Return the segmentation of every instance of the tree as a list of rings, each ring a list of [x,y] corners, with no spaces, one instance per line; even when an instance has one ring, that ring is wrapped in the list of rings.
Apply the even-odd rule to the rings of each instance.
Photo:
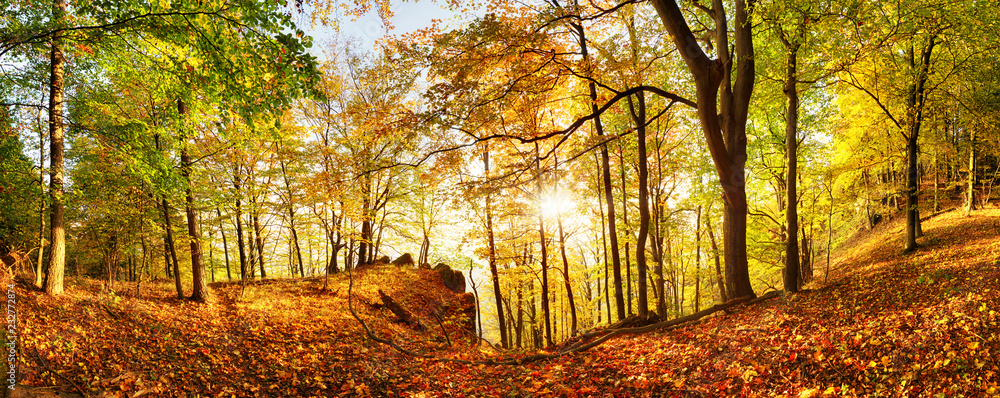
[[[49,90],[50,160],[50,226],[51,230],[49,262],[45,285],[46,292],[51,295],[60,295],[64,292],[63,279],[65,264],[65,229],[64,178],[64,134],[63,113],[64,91],[64,66],[65,60],[62,48],[63,34],[59,31],[51,37],[51,69]],[[65,0],[53,0],[53,20],[57,23],[64,23],[67,4]]]
[[[676,2],[671,0],[652,0],[657,12],[694,79],[698,115],[708,148],[714,163],[724,195],[724,244],[727,286],[727,291],[732,298],[754,295],[750,282],[746,250],[746,231],[747,209],[746,184],[744,171],[747,145],[746,122],[755,79],[752,25],[749,16],[752,12],[754,3],[738,0],[734,2],[733,36],[735,59],[726,51],[721,51],[716,60],[710,59],[701,47]],[[714,0],[712,7],[702,10],[715,21],[715,48],[730,49],[729,20],[722,0]]]

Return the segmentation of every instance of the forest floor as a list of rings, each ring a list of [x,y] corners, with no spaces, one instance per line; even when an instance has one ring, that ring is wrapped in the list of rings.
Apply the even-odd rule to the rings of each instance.
[[[269,396],[401,396],[424,397],[506,396],[773,397],[867,396],[958,397],[1000,396],[1000,319],[1000,210],[990,208],[965,218],[953,210],[925,218],[919,250],[902,254],[902,220],[884,221],[872,231],[858,234],[836,252],[827,278],[821,263],[807,290],[708,317],[673,330],[614,338],[592,350],[520,365],[464,364],[409,357],[368,338],[348,310],[348,274],[332,275],[325,291],[323,279],[267,281],[242,286],[238,283],[214,284],[211,303],[197,304],[177,299],[169,282],[131,286],[118,285],[118,294],[90,279],[70,279],[66,295],[54,298],[20,284],[16,290],[21,359],[18,372],[24,385],[61,386],[62,390],[101,396]],[[446,290],[434,272],[383,266],[354,272],[354,308],[378,336],[391,337],[405,347],[440,357],[486,360],[511,357],[475,344],[457,316],[460,296]],[[418,333],[395,321],[389,311],[369,304],[379,303],[378,288],[415,312],[429,329]],[[438,323],[432,313],[442,307],[446,316]]]

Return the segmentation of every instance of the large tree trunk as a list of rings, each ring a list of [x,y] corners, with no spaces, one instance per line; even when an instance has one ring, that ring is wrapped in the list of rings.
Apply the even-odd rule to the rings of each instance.
[[[205,268],[201,246],[198,221],[191,184],[191,175],[192,161],[188,149],[186,134],[181,134],[181,154],[182,172],[186,187],[186,212],[188,232],[190,243],[190,254],[192,266],[193,288],[191,299],[197,301],[205,301],[209,295],[205,273]],[[177,101],[178,112],[182,119],[187,113],[187,108],[182,99]]]
[[[597,203],[598,201],[599,218],[601,226],[601,235],[600,235],[602,246],[601,252],[603,257],[604,271],[603,277],[604,281],[604,290],[606,317],[610,325],[611,319],[610,286],[609,281],[610,272],[609,268],[608,249],[608,242],[606,230],[606,219],[604,216],[604,208],[602,182],[601,162],[595,153],[595,158],[597,164],[598,176],[595,183],[596,188],[598,192]]]
[[[623,207],[622,211],[623,231],[623,236],[631,237],[629,229],[628,212],[628,201],[625,166],[624,151],[623,145],[619,152],[619,166],[622,195],[622,203]],[[633,298],[632,289],[631,260],[630,240],[625,239],[625,247],[624,251],[625,257],[625,284],[626,312],[629,316],[633,314],[633,307],[632,302]]]
[[[798,44],[786,43],[788,54],[784,92],[787,98],[786,123],[786,160],[787,166],[786,185],[787,205],[786,214],[787,236],[785,240],[785,256],[784,289],[789,292],[798,292],[800,268],[798,248],[797,183],[797,133],[799,100],[797,90],[797,58]]]
[[[932,53],[936,43],[936,36],[932,35],[922,50],[920,63],[916,82],[912,87],[907,102],[908,121],[907,148],[907,179],[906,202],[906,229],[905,251],[910,252],[916,249],[915,239],[920,235],[919,225],[918,198],[918,166],[917,162],[918,150],[918,138],[922,119],[925,100],[925,86],[928,76]],[[916,67],[911,46],[910,66]]]
[[[700,47],[676,2],[671,0],[653,0],[653,5],[695,80],[698,113],[708,148],[714,163],[724,195],[725,208],[723,229],[726,266],[727,290],[732,297],[754,296],[749,277],[746,247],[747,204],[745,186],[746,138],[746,121],[755,78],[752,24],[748,17],[747,1],[735,0],[734,49],[737,60],[730,59],[730,51],[721,51],[719,60],[710,59]],[[714,0],[716,48],[729,49],[729,30],[723,0]],[[736,77],[733,83],[731,67],[737,64]]]
[[[610,242],[615,288],[615,298],[618,320],[624,319],[625,305],[622,289],[622,283],[621,266],[617,233],[615,223],[615,216],[610,169],[610,161],[606,142],[600,145],[601,165],[604,187],[605,200],[607,207],[608,233]],[[588,49],[584,28],[581,24],[573,24],[577,34],[583,60],[590,71]],[[598,109],[596,85],[592,80],[588,85],[592,113],[598,114]],[[604,132],[601,118],[599,114],[594,118],[595,132],[603,142]]]
[[[485,199],[486,233],[487,233],[489,254],[488,257],[493,287],[493,292],[495,296],[499,328],[501,336],[501,346],[505,349],[509,349],[511,344],[506,328],[503,307],[502,292],[500,284],[497,266],[495,237],[493,228],[492,209],[492,197],[488,192]],[[489,150],[487,146],[483,154],[484,174],[487,179],[489,178],[490,167],[489,162]]]
[[[640,222],[636,246],[637,283],[638,303],[638,316],[647,318],[649,311],[646,278],[646,243],[648,235],[650,217],[647,180],[648,176],[646,139],[646,105],[643,92],[636,95],[639,109],[631,108],[631,100],[629,101],[632,115],[637,127],[638,159],[638,183],[639,191],[638,196],[639,204]]]
[[[65,269],[65,240],[64,217],[65,210],[63,200],[64,191],[63,187],[64,169],[64,132],[63,113],[64,81],[64,55],[62,49],[62,32],[55,34],[51,42],[50,104],[49,113],[50,139],[50,195],[51,201],[50,226],[51,230],[49,264],[45,282],[46,292],[51,295],[61,295],[64,290],[63,282]],[[53,21],[64,21],[67,5],[66,0],[53,0]]]

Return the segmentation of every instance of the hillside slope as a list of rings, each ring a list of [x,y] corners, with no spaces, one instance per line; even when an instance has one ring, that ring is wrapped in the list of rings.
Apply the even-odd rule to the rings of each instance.
[[[445,287],[437,271],[399,268],[391,265],[380,265],[331,276],[326,290],[324,278],[252,281],[244,288],[239,282],[211,284],[214,297],[205,305],[178,300],[170,282],[143,285],[135,296],[135,284],[117,284],[117,294],[103,288],[103,282],[86,279],[71,279],[66,295],[54,298],[22,285],[16,289],[21,358],[18,381],[28,386],[59,386],[62,391],[110,396],[308,396],[383,395],[389,392],[377,388],[399,383],[402,376],[388,348],[367,339],[361,327],[348,310],[348,291],[354,278],[352,308],[378,335],[389,335],[432,354],[450,354],[449,340],[456,347],[467,346],[475,337],[469,330],[468,305],[475,305],[470,294],[456,294]],[[419,331],[397,321],[396,316],[380,304],[379,289],[422,320],[427,330]]]
[[[851,240],[835,257],[827,283],[821,275],[802,293],[773,299],[671,331],[616,338],[592,350],[555,359],[516,366],[495,366],[437,361],[406,356],[368,338],[347,309],[348,274],[331,276],[328,290],[322,290],[323,280],[274,281],[249,285],[240,299],[240,284],[215,284],[215,301],[207,306],[176,301],[168,284],[152,286],[134,298],[99,292],[96,282],[83,280],[71,285],[69,296],[53,298],[19,287],[24,383],[31,385],[60,385],[69,390],[99,391],[106,396],[366,396],[747,396],[894,396],[963,397],[998,396],[1000,266],[1000,210],[984,210],[967,219],[952,211],[925,220],[921,249],[909,255],[901,254],[901,223],[888,222]],[[388,266],[355,272],[354,307],[378,337],[388,337],[420,353],[452,358],[496,359],[508,356],[470,344],[473,337],[463,331],[462,298],[445,289],[434,272]],[[395,321],[386,308],[377,308],[379,288],[412,310],[428,329],[420,333]],[[445,307],[440,324],[432,312]]]

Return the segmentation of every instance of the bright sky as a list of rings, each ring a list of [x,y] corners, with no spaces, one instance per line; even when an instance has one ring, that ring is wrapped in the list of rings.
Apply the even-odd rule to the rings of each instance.
[[[372,50],[377,40],[383,37],[388,33],[395,35],[411,32],[432,26],[432,19],[441,19],[441,28],[446,29],[458,27],[456,20],[457,14],[442,7],[443,3],[427,0],[421,0],[402,2],[394,0],[392,6],[394,16],[390,19],[394,29],[387,32],[383,22],[376,12],[371,12],[356,20],[345,19],[341,22],[340,37],[344,39],[357,39],[362,50]],[[338,34],[334,29],[319,26],[315,28],[308,28],[308,21],[302,21],[299,27],[314,38],[314,47],[310,50],[314,55],[323,59],[325,50]]]

